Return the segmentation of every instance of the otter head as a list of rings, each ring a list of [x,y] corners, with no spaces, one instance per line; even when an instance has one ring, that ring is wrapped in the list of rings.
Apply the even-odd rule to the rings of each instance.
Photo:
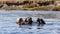
[[[38,26],[41,24],[45,24],[44,20],[39,18],[38,17],[37,22]]]
[[[19,17],[18,19],[17,17],[17,22],[19,23],[23,22],[23,19]]]
[[[31,17],[27,17],[25,20],[25,23],[28,24],[32,24],[32,18]]]

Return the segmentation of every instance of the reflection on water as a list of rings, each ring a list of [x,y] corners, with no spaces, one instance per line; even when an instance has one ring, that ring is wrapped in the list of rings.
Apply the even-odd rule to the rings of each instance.
[[[13,11],[5,11],[5,10],[0,10],[0,34],[60,34],[60,19],[56,19],[60,17],[55,17],[57,16],[60,15],[60,12],[52,12],[52,11],[48,12],[47,11],[45,12],[45,11],[42,11],[42,12],[37,12],[37,11],[34,12],[34,11],[33,12],[32,11],[16,11],[16,10],[13,10]],[[33,21],[36,21],[37,18],[40,17],[43,18],[45,20],[46,24],[42,26],[36,26],[36,25],[30,26],[29,25],[27,26],[27,25],[23,25],[21,28],[19,28],[16,23],[16,20],[18,17],[22,17],[24,20],[27,16],[31,16],[33,18]],[[49,17],[47,15],[49,14],[49,15],[53,15],[53,16]],[[54,16],[55,18],[52,17]],[[46,14],[46,16],[44,16]],[[48,19],[46,17],[48,17]],[[43,15],[41,16],[41,15]],[[43,16],[43,17],[42,17]],[[53,18],[53,19],[52,18]],[[40,29],[39,29],[40,28]]]

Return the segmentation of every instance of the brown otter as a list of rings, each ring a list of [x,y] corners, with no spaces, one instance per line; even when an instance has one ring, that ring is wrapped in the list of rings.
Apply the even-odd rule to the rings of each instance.
[[[43,19],[38,18],[37,21],[38,26],[41,24],[46,24]]]

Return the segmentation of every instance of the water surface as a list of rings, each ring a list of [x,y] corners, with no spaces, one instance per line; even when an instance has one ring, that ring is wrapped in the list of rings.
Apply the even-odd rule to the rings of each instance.
[[[58,17],[60,14],[60,12],[46,11],[39,11],[41,12],[37,11],[24,11],[20,10],[22,11],[16,10],[8,11],[4,10],[0,10],[0,34],[60,34],[60,18]],[[27,16],[31,16],[33,19],[34,22],[39,16],[39,18],[43,18],[46,23],[44,26],[35,26],[37,25],[31,26],[22,26],[22,28],[18,28],[16,23],[16,19],[19,17],[22,17],[24,20]],[[37,29],[37,28],[41,28],[42,29]],[[31,28],[33,29],[28,29]],[[44,15],[45,15],[45,16],[44,17]]]

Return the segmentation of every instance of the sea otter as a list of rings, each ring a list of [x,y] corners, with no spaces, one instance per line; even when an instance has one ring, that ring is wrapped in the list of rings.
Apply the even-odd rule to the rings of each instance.
[[[43,19],[38,18],[37,21],[38,26],[40,26],[40,24],[46,24]]]
[[[22,25],[23,19],[19,17],[18,19],[17,17],[17,24]]]
[[[32,25],[32,21],[33,22],[31,17],[27,17],[25,20],[25,24]]]

